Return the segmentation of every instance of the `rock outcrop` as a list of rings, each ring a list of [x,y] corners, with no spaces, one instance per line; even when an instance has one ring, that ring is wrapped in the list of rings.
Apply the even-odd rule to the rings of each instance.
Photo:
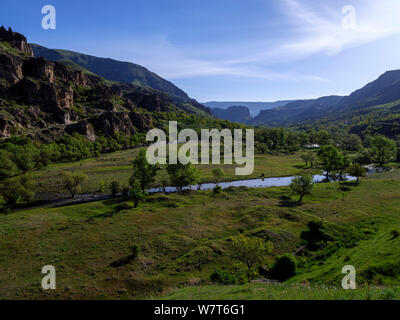
[[[3,41],[8,43],[12,46],[11,47],[24,53],[25,53],[30,56],[33,56],[33,51],[31,47],[29,45],[27,41],[26,37],[21,34],[12,31],[11,27],[7,30],[4,26],[0,26],[0,41]]]
[[[32,51],[24,36],[3,27],[0,30],[0,42],[7,44],[0,47],[0,138],[7,138],[16,134],[22,134],[45,141],[51,141],[66,134],[78,133],[93,141],[100,135],[112,136],[116,133],[120,134],[131,135],[151,129],[156,124],[153,112],[166,112],[179,110],[185,112],[184,107],[175,105],[173,100],[166,94],[153,89],[123,83],[111,84],[99,77],[57,62],[51,62],[43,58],[32,57]]]

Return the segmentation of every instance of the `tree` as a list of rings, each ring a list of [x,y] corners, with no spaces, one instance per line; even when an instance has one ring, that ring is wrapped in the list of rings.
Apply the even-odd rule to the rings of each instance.
[[[4,203],[4,210],[7,215],[9,209],[15,206],[19,200],[30,203],[34,197],[35,181],[29,176],[25,175],[15,179],[10,179],[5,181],[1,189],[1,195],[3,199]]]
[[[0,180],[11,177],[17,174],[18,170],[17,166],[16,165],[12,160],[12,154],[9,152],[4,150],[0,150]]]
[[[343,141],[343,146],[345,150],[354,151],[359,151],[363,149],[362,141],[359,136],[354,134],[349,134],[351,135],[346,136]]]
[[[375,157],[375,160],[381,167],[386,163],[394,159],[396,147],[395,142],[390,139],[383,136],[377,136],[372,139],[371,143],[373,152]]]
[[[317,142],[320,146],[327,145],[328,145],[330,137],[330,134],[325,130],[321,130],[317,132],[316,136]]]
[[[110,191],[112,196],[116,196],[119,191],[120,193],[120,185],[118,181],[112,181],[110,184]]]
[[[315,159],[315,155],[314,152],[310,151],[309,152],[303,153],[301,156],[301,157],[306,163],[306,165],[307,167],[310,162],[310,166],[313,167]]]
[[[184,165],[180,163],[175,164],[168,164],[166,169],[170,177],[170,180],[173,185],[177,187],[180,192],[183,187],[189,185],[194,184],[199,181],[200,174],[198,170],[190,163]]]
[[[62,182],[62,187],[68,191],[71,195],[71,198],[74,198],[77,192],[81,191],[81,184],[87,180],[88,180],[88,176],[84,174],[78,173],[74,173],[67,171],[68,172],[64,172],[61,174]]]
[[[150,184],[154,182],[156,174],[157,174],[157,165],[155,165],[149,164],[146,158],[146,152],[144,149],[140,151],[138,155],[133,162],[133,173],[132,177],[134,177],[138,181],[143,192],[145,192],[146,188],[149,187]]]
[[[129,187],[130,185],[129,192],[129,197],[134,203],[134,207],[137,208],[140,201],[144,200],[147,196],[147,194],[143,191],[139,181],[133,176],[132,176],[129,181]]]
[[[338,172],[339,176],[340,179],[343,180],[343,175],[344,175],[346,171],[349,167],[351,163],[348,157],[344,156],[345,157],[341,157],[337,164],[336,171]]]
[[[357,178],[357,183],[359,183],[361,177],[365,177],[366,173],[366,170],[362,167],[361,167],[359,163],[354,163],[353,165],[349,167],[348,172],[351,176],[353,176]]]
[[[338,168],[340,165],[341,161],[343,161],[343,156],[337,148],[331,145],[326,145],[328,146],[323,146],[319,149],[317,154],[319,158],[322,169],[325,171],[326,178],[328,179],[331,172]]]
[[[297,194],[300,196],[299,201],[300,203],[303,199],[303,197],[311,192],[313,185],[313,177],[310,175],[302,175],[300,176],[295,176],[290,185],[290,188],[292,192]]]
[[[292,277],[296,274],[297,270],[297,265],[295,257],[291,254],[284,254],[276,257],[276,261],[272,268],[270,273],[273,279],[278,279],[276,280],[282,281],[286,280]]]
[[[307,226],[310,230],[301,232],[300,238],[307,241],[307,247],[311,250],[317,250],[321,248],[322,247],[322,243],[328,241],[332,241],[333,237],[321,230],[323,227],[323,222],[321,221],[317,221],[313,220],[309,222],[308,222]]]
[[[241,263],[244,264],[247,269],[247,277],[249,281],[250,281],[254,272],[265,262],[267,257],[272,251],[273,245],[270,241],[266,242],[262,239],[258,237],[248,237],[242,234],[238,234],[238,235],[232,238],[233,257]]]
[[[215,179],[215,183],[221,182],[220,181],[220,180],[224,175],[225,177],[225,174],[223,170],[224,169],[218,168],[214,168],[212,171],[213,176],[214,174]]]

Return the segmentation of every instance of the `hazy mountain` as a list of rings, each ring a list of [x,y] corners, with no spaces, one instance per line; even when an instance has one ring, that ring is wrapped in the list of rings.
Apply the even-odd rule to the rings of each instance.
[[[215,108],[211,108],[211,113],[217,118],[234,122],[245,123],[245,124],[251,122],[252,119],[248,108],[247,107],[239,106],[232,106],[227,109]]]
[[[246,107],[249,109],[251,117],[255,117],[261,110],[265,110],[274,108],[282,106],[292,101],[293,100],[282,100],[284,101],[268,102],[248,102],[230,101],[232,102],[224,101],[221,102],[213,101],[202,103],[202,104],[208,107],[213,108],[226,109],[232,106],[241,106]]]
[[[325,115],[329,109],[335,107],[344,98],[340,96],[328,96],[316,99],[300,100],[289,103],[281,107],[261,111],[250,123],[254,125],[279,127],[277,126],[285,126],[300,122],[318,119]]]

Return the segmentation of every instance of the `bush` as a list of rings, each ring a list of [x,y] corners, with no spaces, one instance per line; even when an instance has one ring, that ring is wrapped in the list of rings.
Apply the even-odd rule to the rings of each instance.
[[[230,273],[230,272],[217,269],[219,270],[214,271],[214,273],[210,276],[212,282],[217,283],[223,285],[232,285],[237,283],[235,276]]]
[[[221,186],[218,185],[214,187],[213,192],[215,195],[218,194],[219,194],[223,191],[222,190]]]
[[[282,281],[286,280],[296,275],[297,269],[297,264],[295,258],[292,254],[284,254],[276,257],[276,261],[271,270],[271,276],[272,278],[277,280]]]

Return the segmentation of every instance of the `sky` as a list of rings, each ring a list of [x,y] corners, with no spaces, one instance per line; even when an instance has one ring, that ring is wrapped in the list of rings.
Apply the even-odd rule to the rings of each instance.
[[[346,95],[372,81],[387,70],[400,69],[400,0],[183,0],[115,0],[111,1],[71,0],[1,0],[0,15],[0,24],[23,34],[32,42],[51,48],[72,50],[92,55],[137,63],[171,81],[198,101],[269,101],[312,98],[328,95]],[[53,5],[56,10],[56,30],[46,30],[42,29],[42,8],[46,5]]]

